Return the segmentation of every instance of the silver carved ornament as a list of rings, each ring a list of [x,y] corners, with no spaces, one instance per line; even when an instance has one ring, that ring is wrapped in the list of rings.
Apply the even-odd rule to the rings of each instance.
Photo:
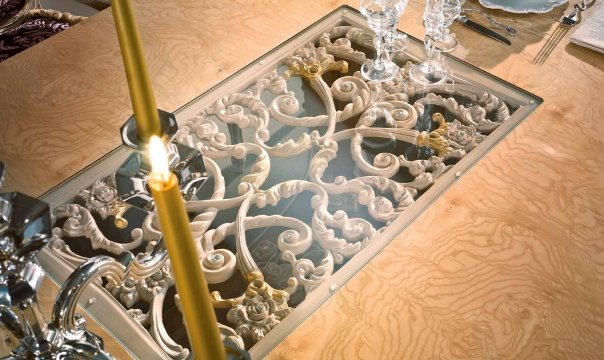
[[[96,193],[94,198],[106,206],[110,206],[110,214],[115,216],[115,225],[119,228],[126,228],[127,222],[120,216],[129,208],[134,206],[148,213],[154,210],[154,204],[147,185],[147,178],[151,169],[150,160],[148,156],[147,145],[139,141],[134,117],[130,117],[120,130],[123,144],[135,150],[123,163],[113,176],[108,179],[115,188],[118,198],[115,202],[110,204],[101,198],[103,194]],[[179,129],[173,114],[158,109],[158,114],[168,153],[170,170],[177,175],[185,200],[195,200],[207,177],[205,166],[201,155],[198,150],[183,144],[170,142]],[[102,212],[105,208],[101,208],[99,214],[103,216]]]
[[[5,359],[114,359],[104,351],[102,339],[86,330],[84,318],[74,313],[77,301],[84,287],[100,273],[113,267],[122,267],[121,263],[109,257],[98,257],[89,259],[71,275],[60,289],[53,308],[51,320],[47,322],[41,312],[37,299],[37,292],[45,276],[44,272],[35,260],[35,255],[51,240],[51,227],[50,210],[46,203],[18,192],[0,193],[0,327],[18,341],[17,345]],[[0,161],[0,186],[4,175],[4,165]],[[125,255],[121,260],[129,261]]]

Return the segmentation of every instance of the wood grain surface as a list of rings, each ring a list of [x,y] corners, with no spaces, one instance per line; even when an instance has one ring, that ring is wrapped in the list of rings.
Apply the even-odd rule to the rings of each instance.
[[[575,2],[547,15],[515,15],[494,11],[495,16],[517,26],[520,32],[510,47],[493,41],[458,24],[452,26],[462,45],[452,54],[544,98],[544,104],[500,144],[444,196],[401,234],[269,355],[270,359],[602,359],[604,352],[604,215],[602,208],[604,201],[604,102],[600,99],[604,86],[604,56],[568,43],[569,30],[558,43],[547,42],[558,26],[549,16],[562,17]],[[411,1],[399,27],[415,36],[422,36],[421,16],[423,1]],[[552,49],[539,66],[535,60],[545,46]],[[478,7],[478,3],[471,1],[467,5]],[[548,32],[540,37],[536,32]]]
[[[79,24],[1,63],[0,70],[0,158],[9,168],[5,189],[25,191],[34,197],[40,195],[121,144],[119,128],[132,113],[126,80],[111,12],[107,9]],[[269,0],[265,1],[215,1],[207,0],[185,1],[139,0],[133,2],[159,108],[168,111],[175,110],[220,81],[256,59],[338,6],[342,1],[312,1],[312,12],[306,2]]]
[[[568,43],[569,30],[560,31],[551,16],[560,18],[577,2],[573,0],[545,15],[514,15],[492,10],[496,18],[517,25],[519,33],[509,48],[455,23],[452,28],[461,46],[452,54],[543,98],[544,104],[343,287],[268,356],[272,359],[601,359],[604,352],[604,137],[604,55]],[[38,196],[119,144],[118,129],[131,112],[126,84],[110,12],[104,12],[0,64],[0,157],[9,167],[7,187]],[[134,0],[159,106],[172,111],[345,2],[356,7],[356,1],[309,1],[243,0],[229,2],[177,0]],[[420,38],[423,33],[421,18],[424,1],[411,0],[398,28]],[[560,32],[559,42],[549,40]],[[477,0],[466,3],[478,8]]]

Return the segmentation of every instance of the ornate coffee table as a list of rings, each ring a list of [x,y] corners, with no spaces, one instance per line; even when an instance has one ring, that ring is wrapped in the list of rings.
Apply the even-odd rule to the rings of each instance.
[[[447,84],[426,87],[413,84],[407,78],[408,67],[423,56],[423,44],[412,38],[405,52],[392,55],[401,68],[400,78],[382,84],[364,81],[357,72],[365,59],[372,56],[372,38],[361,15],[349,7],[340,8],[175,112],[179,127],[176,142],[199,150],[204,157],[205,172],[190,174],[200,180],[195,187],[184,190],[194,235],[199,245],[200,260],[209,281],[222,333],[260,359],[363,266],[542,102],[539,98],[452,57],[445,57],[452,74]],[[43,197],[53,208],[55,228],[52,245],[40,258],[50,276],[61,282],[76,265],[95,255],[132,251],[137,255],[124,284],[89,287],[85,292],[83,307],[139,358],[154,358],[165,352],[166,358],[185,359],[188,345],[170,272],[152,211],[153,206],[142,183],[127,194],[118,191],[132,150],[122,146]]]

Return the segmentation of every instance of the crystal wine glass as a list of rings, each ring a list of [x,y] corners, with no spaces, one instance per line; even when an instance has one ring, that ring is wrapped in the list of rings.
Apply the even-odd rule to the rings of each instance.
[[[446,80],[448,71],[435,57],[436,42],[440,40],[441,36],[440,31],[444,16],[442,4],[442,0],[427,0],[424,15],[424,24],[426,31],[424,42],[427,56],[427,59],[422,62],[411,67],[409,71],[409,75],[412,80],[418,83],[427,85],[441,83]]]
[[[393,26],[389,28],[385,36],[385,51],[391,53],[395,53],[403,50],[408,44],[408,38],[406,34],[397,31],[397,24],[399,19],[397,19],[393,25]],[[401,4],[401,15],[406,8],[409,0],[399,0]]]
[[[436,45],[440,51],[445,52],[451,52],[457,47],[458,43],[457,39],[451,34],[449,29],[456,17],[460,15],[462,9],[462,5],[463,1],[459,0],[442,0],[443,16],[443,20],[440,25],[440,31],[441,35],[437,41]]]
[[[360,0],[360,10],[366,19],[370,27],[376,33],[373,41],[376,52],[376,56],[374,60],[368,60],[361,66],[361,73],[366,79],[379,82],[390,80],[398,74],[398,68],[387,56],[385,49],[385,43],[388,30],[394,27],[403,11],[406,1],[396,0]]]

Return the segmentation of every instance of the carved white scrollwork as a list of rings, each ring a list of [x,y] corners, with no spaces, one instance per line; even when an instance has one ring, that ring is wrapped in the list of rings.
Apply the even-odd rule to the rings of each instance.
[[[143,238],[142,230],[138,228],[134,229],[131,233],[132,241],[124,244],[112,241],[103,235],[92,215],[87,209],[79,205],[72,204],[59,206],[53,209],[52,214],[54,221],[65,218],[66,219],[62,228],[64,235],[71,237],[85,237],[89,242],[93,249],[101,249],[109,252],[113,254],[118,255],[125,251],[130,251],[136,248],[142,244]]]
[[[383,83],[367,81],[356,70],[368,57],[361,49],[371,49],[373,35],[362,29],[346,25],[336,27],[292,53],[251,83],[228,94],[212,99],[192,117],[183,120],[175,140],[202,153],[207,174],[213,185],[204,196],[186,202],[199,262],[210,286],[215,307],[228,309],[218,325],[223,336],[241,347],[257,342],[280,323],[296,306],[331,277],[340,266],[360,253],[461,159],[476,148],[492,132],[509,119],[515,108],[498,97],[478,87],[461,82],[421,88],[407,80],[411,62],[401,63],[401,76]],[[54,231],[50,247],[71,263],[78,264],[94,254],[80,252],[82,247],[118,255],[126,250],[138,252],[123,283],[107,283],[107,289],[149,333],[167,355],[174,359],[185,359],[190,353],[173,334],[169,334],[166,325],[173,318],[165,316],[169,291],[174,285],[156,213],[149,209],[139,224],[130,224],[121,216],[132,207],[117,196],[115,178],[109,177],[98,180],[78,194],[78,204],[61,205],[53,210]],[[94,217],[103,220],[113,217],[116,229],[132,228],[129,234],[119,239],[100,228]],[[229,299],[223,299],[224,289],[232,286],[239,287],[230,291]]]

